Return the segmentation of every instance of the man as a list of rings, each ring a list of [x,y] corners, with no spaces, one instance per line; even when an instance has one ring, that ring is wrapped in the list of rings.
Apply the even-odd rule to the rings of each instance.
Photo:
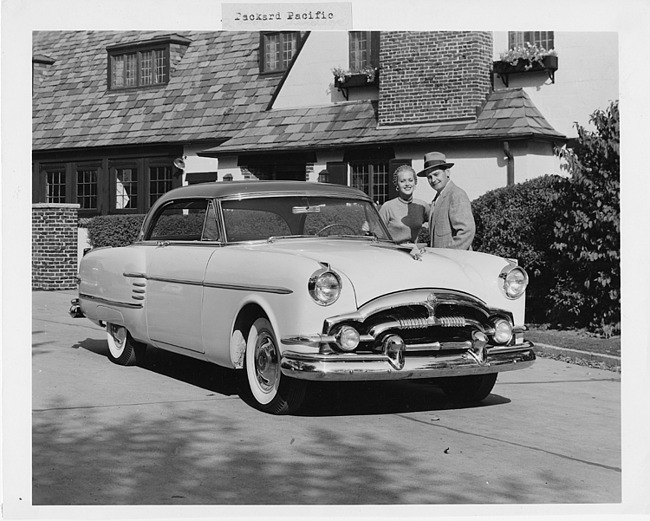
[[[450,179],[450,170],[454,163],[447,163],[445,155],[439,152],[432,152],[424,155],[424,169],[417,174],[418,177],[427,177],[430,185],[436,191],[436,195],[432,203],[429,222],[430,246],[434,247],[470,250],[475,233],[475,224],[471,208],[471,204],[466,192],[454,184]]]

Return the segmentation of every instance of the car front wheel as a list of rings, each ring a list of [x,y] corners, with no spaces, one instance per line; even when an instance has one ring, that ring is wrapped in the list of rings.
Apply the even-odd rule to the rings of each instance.
[[[498,373],[476,375],[457,377],[440,378],[437,383],[446,395],[454,401],[466,404],[478,403],[487,397],[491,392],[497,380]]]
[[[137,360],[143,356],[146,348],[145,345],[135,341],[128,332],[126,328],[118,324],[107,323],[106,328],[108,347],[108,356],[111,361],[119,365],[130,366],[136,364]]]
[[[306,382],[283,376],[280,367],[280,354],[276,337],[271,324],[266,318],[258,318],[253,324],[248,335],[245,360],[245,368],[248,396],[252,398],[256,407],[262,411],[274,414],[284,414],[295,412],[300,406],[305,396]]]

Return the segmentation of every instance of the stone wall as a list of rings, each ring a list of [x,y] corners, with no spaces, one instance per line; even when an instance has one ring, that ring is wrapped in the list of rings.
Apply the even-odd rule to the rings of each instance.
[[[76,289],[78,238],[78,204],[60,204],[41,203],[32,205],[32,289],[43,290],[53,290]]]
[[[379,125],[389,125],[448,121],[453,120],[473,119],[484,102],[491,88],[492,46],[492,34],[488,32],[461,31],[399,32],[381,32],[380,49],[381,72],[380,76]]]

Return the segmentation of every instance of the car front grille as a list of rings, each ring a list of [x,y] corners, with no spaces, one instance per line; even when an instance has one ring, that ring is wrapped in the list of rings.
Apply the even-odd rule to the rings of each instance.
[[[430,351],[469,349],[472,345],[473,334],[478,331],[488,335],[494,332],[493,321],[498,317],[512,321],[511,315],[503,310],[490,309],[481,301],[469,295],[456,292],[437,290],[420,290],[390,295],[374,301],[359,309],[357,313],[332,318],[326,322],[324,333],[335,336],[338,329],[345,325],[353,327],[360,333],[362,339],[356,352],[376,352],[381,349],[382,340],[388,335],[397,334],[402,338],[406,346],[406,354]]]

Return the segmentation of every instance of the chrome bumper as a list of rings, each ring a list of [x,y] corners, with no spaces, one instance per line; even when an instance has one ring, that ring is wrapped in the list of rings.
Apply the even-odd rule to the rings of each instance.
[[[80,302],[79,298],[75,298],[71,300],[71,305],[69,309],[69,315],[73,318],[85,318],[85,316],[81,309]]]
[[[310,380],[349,381],[393,380],[443,377],[493,373],[522,369],[530,366],[536,359],[531,342],[525,341],[514,346],[487,348],[484,359],[477,357],[470,351],[458,354],[446,354],[439,352],[435,355],[425,356],[421,353],[410,356],[406,355],[401,370],[395,365],[395,361],[385,354],[307,354],[288,351],[284,351],[281,361],[281,368],[284,375],[298,379]]]

